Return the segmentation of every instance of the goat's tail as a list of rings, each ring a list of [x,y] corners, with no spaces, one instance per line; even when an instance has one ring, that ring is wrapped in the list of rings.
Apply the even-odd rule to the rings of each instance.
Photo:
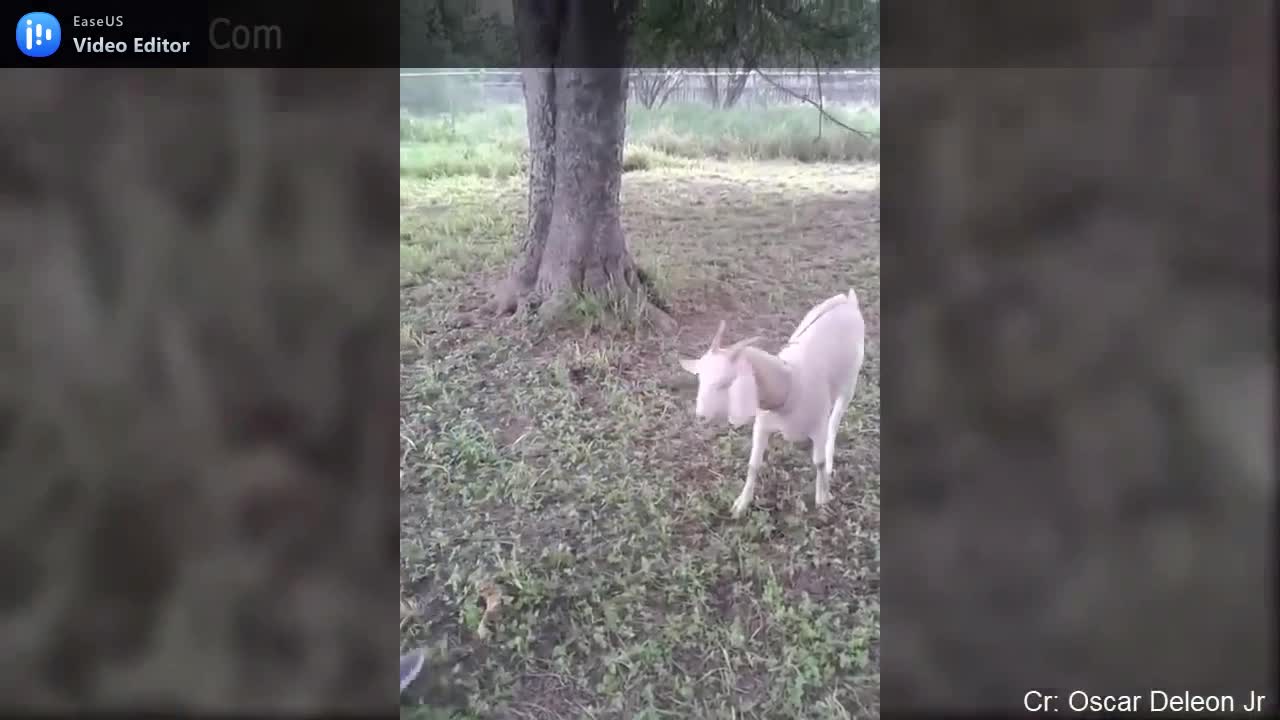
[[[849,300],[853,302],[855,306],[858,306],[858,298],[854,288],[850,286],[847,296]]]

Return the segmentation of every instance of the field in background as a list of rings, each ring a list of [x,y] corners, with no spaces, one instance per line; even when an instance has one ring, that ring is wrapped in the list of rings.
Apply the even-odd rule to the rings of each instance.
[[[879,112],[877,108],[835,106],[826,109],[832,116],[865,133],[866,137],[852,133],[824,119],[819,137],[819,113],[811,106],[796,105],[718,110],[704,105],[692,104],[650,109],[635,106],[628,111],[627,147],[623,158],[628,170],[680,164],[684,160],[707,158],[735,160],[793,159],[802,162],[852,162],[879,161]],[[401,115],[401,174],[426,178],[466,175],[505,177],[523,173],[527,143],[524,108],[518,105],[506,105],[466,112],[425,116]]]
[[[525,183],[519,172],[524,129],[522,111],[505,107],[438,120],[402,119],[401,236],[402,644],[430,649],[433,706],[416,703],[403,711],[409,718],[447,717],[436,707],[447,700],[468,709],[457,717],[555,718],[824,718],[879,717],[879,172],[874,163],[797,162],[817,128],[813,110],[778,108],[767,112],[777,125],[745,113],[678,108],[632,113],[622,219],[636,258],[653,276],[681,327],[673,337],[611,324],[585,304],[576,327],[548,333],[517,319],[496,320],[471,313],[504,270],[525,217]],[[700,427],[691,416],[696,380],[679,369],[676,357],[700,354],[720,318],[728,320],[727,340],[758,334],[776,351],[810,305],[855,286],[868,321],[868,359],[838,439],[832,505],[813,509],[813,472],[808,449],[773,439],[753,510],[740,522],[727,515],[745,475],[750,430]],[[828,125],[823,134],[839,153],[848,153],[849,133]]]

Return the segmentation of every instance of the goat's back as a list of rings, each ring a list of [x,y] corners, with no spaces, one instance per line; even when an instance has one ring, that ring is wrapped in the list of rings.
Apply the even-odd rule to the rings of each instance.
[[[818,376],[825,382],[833,395],[845,395],[852,387],[863,360],[865,344],[865,323],[857,302],[851,295],[842,294],[830,298],[809,311],[779,355],[784,361],[801,369],[809,377]]]
[[[815,306],[808,311],[790,337],[787,343],[794,343],[821,317],[831,310],[846,304],[852,304],[854,308],[858,308],[856,295],[852,287],[847,294],[841,294],[833,296]]]

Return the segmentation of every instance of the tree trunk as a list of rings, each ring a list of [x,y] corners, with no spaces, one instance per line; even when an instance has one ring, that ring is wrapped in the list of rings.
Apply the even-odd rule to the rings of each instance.
[[[706,74],[703,79],[704,95],[708,102],[713,108],[718,109],[721,103],[721,97],[719,89],[719,76],[715,74]],[[707,73],[718,73],[720,68],[716,67],[710,68],[703,66],[703,71]]]
[[[666,105],[671,95],[684,83],[683,70],[669,71],[668,77],[669,81],[655,103],[657,107],[661,108]]]
[[[646,109],[652,109],[655,102],[663,86],[664,73],[660,71],[649,71],[637,69],[631,78],[632,87],[637,98]]]
[[[493,306],[500,312],[512,312],[521,304],[552,305],[576,293],[608,295],[633,291],[642,286],[642,277],[632,259],[621,224],[622,156],[626,123],[627,73],[621,62],[625,51],[625,14],[633,10],[625,5],[616,12],[612,4],[589,0],[566,0],[562,3],[519,3],[516,8],[517,34],[528,69],[523,76],[528,119],[529,153],[528,218],[522,245],[506,278],[495,291]],[[573,59],[592,58],[575,68]]]
[[[737,71],[737,73],[726,85],[724,98],[720,108],[727,110],[736,106],[744,91],[748,80],[751,74],[751,69],[747,67],[743,67]]]
[[[549,68],[525,68],[522,73],[526,110],[529,150],[527,221],[520,249],[507,277],[496,288],[494,302],[501,312],[510,312],[536,288],[552,218],[553,198],[556,185],[556,158],[555,153],[556,135],[555,72]]]
[[[625,69],[615,68],[557,68],[556,73],[556,130],[555,157],[558,164],[550,226],[536,286],[538,294],[546,299],[566,289],[605,293],[615,286],[636,287],[638,280],[621,225],[620,191],[626,103]]]

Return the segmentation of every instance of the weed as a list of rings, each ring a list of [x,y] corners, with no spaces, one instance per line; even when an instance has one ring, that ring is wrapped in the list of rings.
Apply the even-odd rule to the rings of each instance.
[[[431,672],[456,695],[453,718],[845,718],[878,716],[879,664],[879,320],[878,174],[875,166],[688,160],[629,173],[623,183],[624,226],[637,259],[682,326],[677,336],[659,337],[615,308],[585,298],[572,307],[575,323],[550,333],[514,320],[460,321],[505,270],[524,211],[524,186],[517,178],[471,175],[402,176],[402,632],[405,647],[427,647]],[[679,369],[675,357],[700,353],[720,318],[728,319],[731,338],[760,333],[776,349],[812,304],[851,285],[857,288],[868,323],[868,358],[838,440],[832,504],[819,511],[812,508],[813,474],[808,449],[773,443],[754,510],[739,523],[727,518],[746,471],[750,429],[705,429],[692,421],[693,381]],[[407,706],[406,718],[450,718],[443,702]]]
[[[815,109],[805,106],[786,106],[721,110],[693,104],[651,109],[636,106],[628,110],[627,144],[623,162],[624,172],[651,170],[707,158],[738,160],[790,159],[805,162],[861,162],[879,159],[879,111],[868,109],[828,108],[828,112],[864,134],[854,134],[820,117]],[[430,179],[467,175],[488,178],[520,177],[527,169],[527,133],[522,106],[511,105],[428,117],[402,116],[400,121],[401,151],[401,172],[403,176]]]

